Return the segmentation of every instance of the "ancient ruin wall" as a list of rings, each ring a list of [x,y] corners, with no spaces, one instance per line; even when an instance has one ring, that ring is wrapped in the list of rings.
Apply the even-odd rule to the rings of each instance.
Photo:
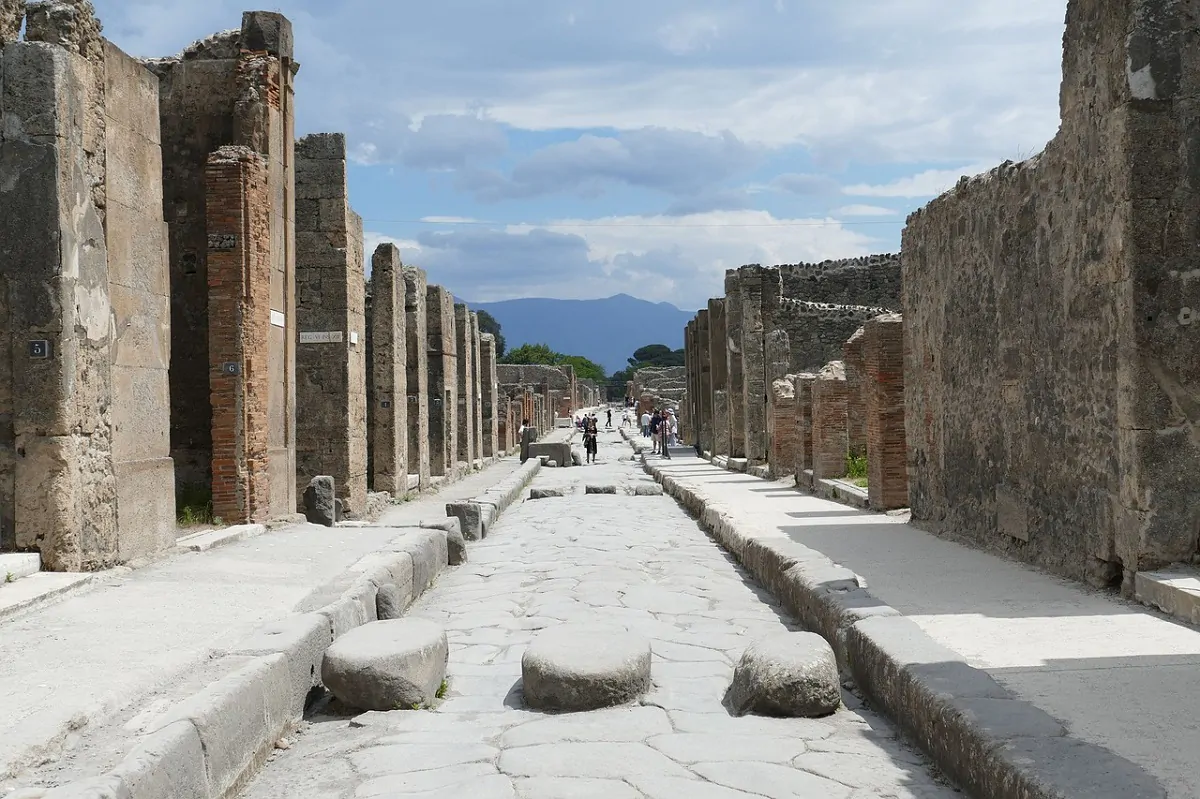
[[[1200,182],[1191,145],[1200,134],[1194,96],[1200,84],[1200,63],[1190,56],[1193,3],[1113,3],[1106,0],[1073,0],[1068,9],[1060,131],[1042,154],[1022,164],[1008,163],[958,186],[910,217],[903,237],[906,413],[913,519],[941,533],[1101,584],[1143,569],[1193,557],[1200,532],[1200,368],[1197,314],[1200,298],[1194,258],[1200,238]]]
[[[860,258],[827,261],[815,264],[805,263],[780,266],[784,296],[788,298],[840,305],[863,305],[878,306],[898,311],[901,301],[901,258],[899,254],[884,254]]]
[[[458,426],[457,414],[458,398],[458,354],[456,348],[455,314],[453,298],[449,291],[438,285],[428,285],[427,290],[427,323],[429,420],[428,425],[431,475],[441,477],[454,477],[457,468]]]
[[[370,312],[367,326],[370,336],[368,396],[369,464],[372,489],[404,497],[408,492],[409,457],[408,452],[407,332],[403,267],[398,249],[393,243],[378,245],[372,259]]]
[[[457,393],[457,425],[458,429],[456,459],[468,468],[476,456],[475,449],[475,417],[473,411],[473,398],[475,393],[474,344],[470,312],[466,305],[460,304],[454,306],[455,343],[458,356],[456,365]]]
[[[427,312],[428,285],[425,272],[417,267],[405,266],[403,270],[405,315],[407,416],[408,444],[408,475],[417,475],[419,488],[423,490],[429,488],[431,475],[429,355],[428,345],[429,335]]]
[[[791,354],[791,370],[796,372],[819,370],[824,364],[834,360],[842,360],[844,344],[869,319],[888,312],[886,308],[859,306],[836,305],[789,299],[784,298],[780,303],[780,309],[775,321],[787,333]]]
[[[482,458],[494,458],[505,448],[501,428],[504,416],[504,409],[501,405],[496,367],[497,349],[495,335],[483,332],[480,336],[480,368],[479,375],[481,394],[481,410]]]
[[[497,364],[497,378],[501,385],[510,386],[528,385],[533,386],[541,386],[547,383],[552,390],[570,390],[573,371],[573,366],[563,366],[523,364]]]

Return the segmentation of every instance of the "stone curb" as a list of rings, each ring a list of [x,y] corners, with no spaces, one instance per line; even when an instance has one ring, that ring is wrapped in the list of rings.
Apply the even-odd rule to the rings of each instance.
[[[320,685],[320,665],[325,651],[336,638],[361,625],[378,619],[381,606],[395,614],[408,608],[448,565],[447,529],[411,527],[378,552],[368,554],[331,581],[312,592],[290,615],[263,625],[231,650],[213,654],[238,663],[240,668],[180,702],[153,723],[151,730],[113,770],[99,777],[56,787],[40,795],[45,799],[219,799],[236,795],[263,765],[276,743],[301,721],[309,692]],[[483,508],[487,525],[518,498],[540,468],[539,461],[533,459],[472,502]]]
[[[472,499],[447,503],[445,507],[446,516],[459,519],[463,536],[468,541],[478,541],[486,537],[489,529],[496,519],[522,495],[525,489],[542,467],[541,460],[537,458],[530,458],[509,476]]]
[[[221,528],[216,528],[202,531],[179,539],[176,543],[176,550],[188,552],[205,552],[217,547],[234,543],[264,534],[269,528],[263,524],[247,524]]]
[[[910,619],[872,596],[862,578],[817,551],[796,543],[781,532],[753,528],[733,517],[733,508],[705,498],[641,456],[643,467],[724,547],[808,629],[819,633],[832,645],[840,665],[875,706],[891,717],[960,787],[979,799],[1166,799],[1165,789],[1139,766],[1103,748],[1069,736],[1062,725],[1034,705],[1020,700],[984,671],[970,666],[961,655],[938,644]]]

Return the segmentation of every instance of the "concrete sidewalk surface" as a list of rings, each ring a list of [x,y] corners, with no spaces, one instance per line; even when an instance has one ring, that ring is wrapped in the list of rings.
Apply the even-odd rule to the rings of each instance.
[[[289,615],[311,592],[335,578],[362,557],[384,547],[399,534],[396,528],[445,517],[446,502],[476,496],[515,472],[521,463],[511,456],[433,492],[391,507],[372,526],[323,527],[298,523],[204,552],[173,555],[136,570],[120,569],[97,575],[87,590],[0,621],[0,797],[25,780],[16,778],[41,764],[42,770],[60,768],[71,779],[76,766],[55,764],[56,759],[107,737],[105,725],[134,729],[139,716],[158,713],[218,675],[210,674],[213,655],[239,642],[264,623]],[[106,757],[121,757],[119,734]]]
[[[815,550],[856,575],[872,596],[904,615],[940,645],[959,654],[970,666],[983,670],[1018,699],[1035,706],[1062,724],[1070,737],[1106,749],[1140,767],[1174,799],[1200,798],[1200,632],[1146,607],[929,534],[907,523],[906,517],[857,510],[800,492],[788,481],[773,482],[724,470],[694,456],[677,451],[672,461],[647,455],[648,466],[660,479],[667,478],[738,525]]]

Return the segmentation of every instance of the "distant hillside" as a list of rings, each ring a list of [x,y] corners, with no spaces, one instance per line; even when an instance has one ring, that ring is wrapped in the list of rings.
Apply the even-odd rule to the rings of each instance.
[[[500,325],[509,350],[526,343],[544,343],[560,353],[584,356],[602,365],[609,374],[627,366],[627,360],[635,350],[647,344],[660,343],[675,349],[683,348],[684,328],[694,315],[667,303],[653,303],[622,294],[604,299],[588,300],[567,300],[530,298],[487,303],[480,303],[464,300],[472,309],[489,311]]]

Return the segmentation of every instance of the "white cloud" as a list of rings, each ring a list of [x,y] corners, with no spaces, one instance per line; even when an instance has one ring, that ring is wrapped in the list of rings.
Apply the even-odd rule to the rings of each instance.
[[[420,219],[421,222],[432,224],[474,224],[482,221],[470,217],[448,216],[425,216]]]
[[[667,51],[677,56],[685,55],[707,47],[720,36],[721,24],[716,16],[705,14],[687,14],[672,20],[661,26],[658,32],[661,44]]]
[[[866,184],[859,184],[843,187],[843,193],[847,195],[870,197],[920,198],[937,196],[952,188],[962,176],[973,176],[989,170],[994,164],[979,163],[956,169],[931,169],[887,183],[874,185]]]
[[[892,209],[879,206],[856,204],[842,207],[834,210],[831,214],[835,217],[880,217],[897,216],[898,212]]]

